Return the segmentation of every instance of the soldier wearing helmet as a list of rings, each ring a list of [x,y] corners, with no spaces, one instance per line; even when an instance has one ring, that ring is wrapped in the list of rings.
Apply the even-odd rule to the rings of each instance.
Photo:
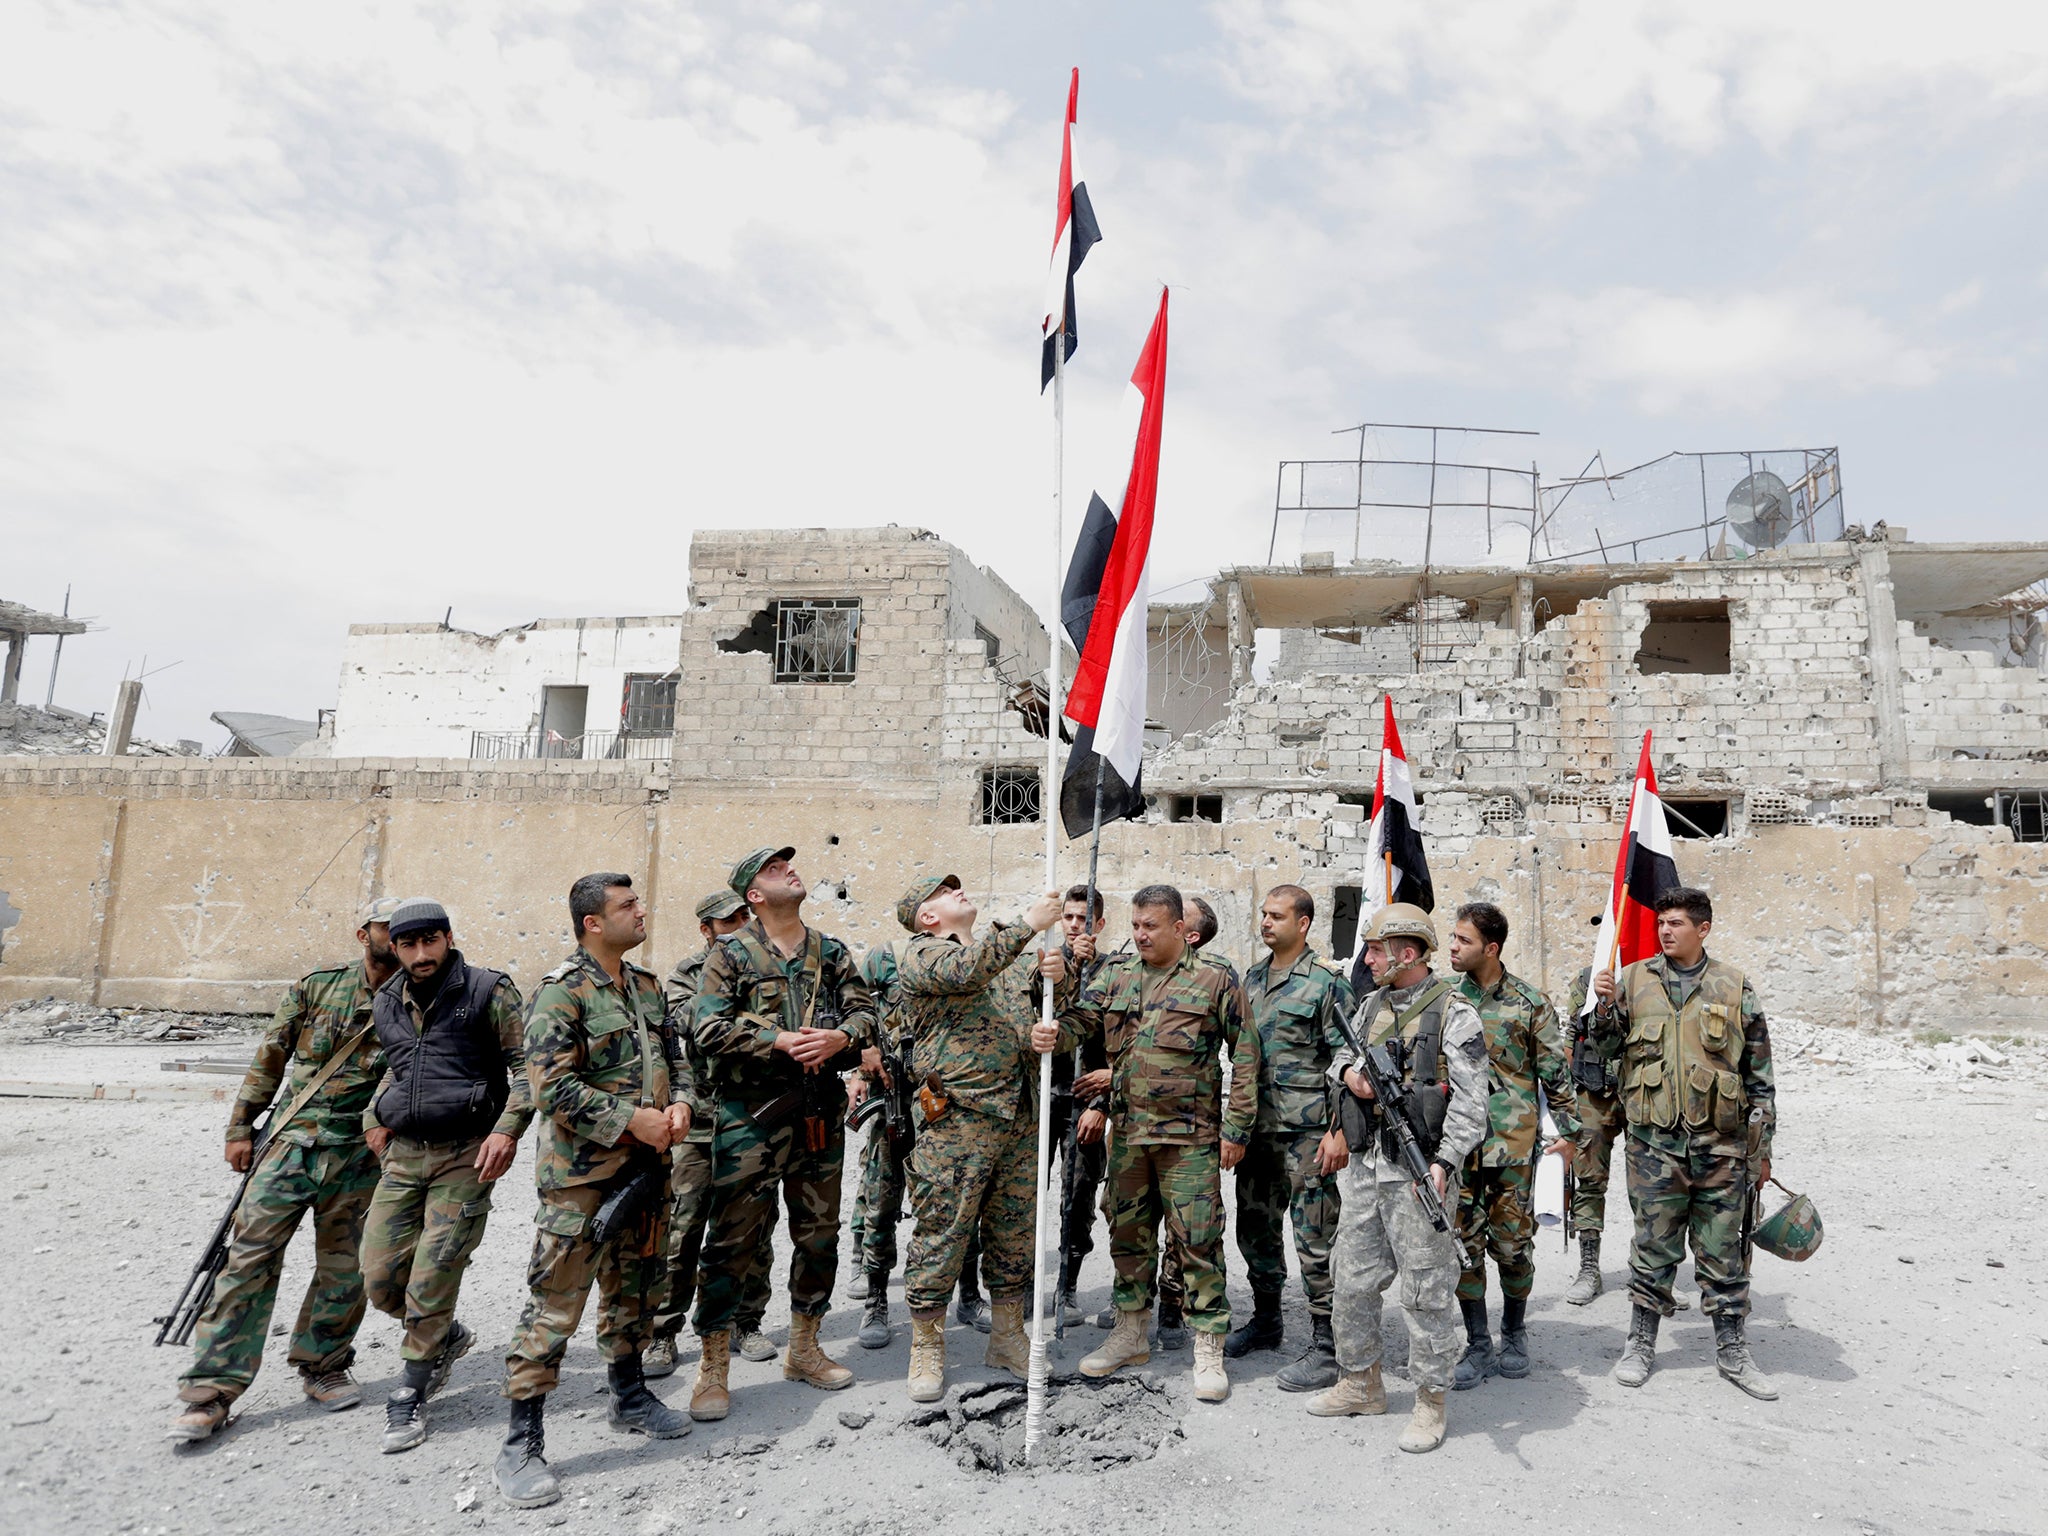
[[[1462,1262],[1453,1232],[1435,1230],[1383,1134],[1353,1146],[1334,1126],[1318,1146],[1317,1165],[1326,1178],[1341,1171],[1341,1213],[1331,1253],[1333,1288],[1332,1322],[1341,1379],[1308,1403],[1316,1416],[1385,1413],[1386,1398],[1381,1376],[1381,1297],[1397,1276],[1411,1341],[1410,1370],[1417,1389],[1412,1416],[1398,1443],[1404,1451],[1428,1452],[1446,1436],[1445,1399],[1458,1358],[1461,1331],[1454,1299]],[[1448,1207],[1457,1203],[1457,1171],[1485,1136],[1488,1126],[1487,1051],[1482,1021],[1453,978],[1434,976],[1429,965],[1438,940],[1430,914],[1409,903],[1380,908],[1365,932],[1363,954],[1373,984],[1352,1018],[1349,1032],[1362,1047],[1397,1041],[1404,1077],[1423,1110],[1418,1136],[1431,1159],[1430,1180]],[[1334,1091],[1370,1101],[1373,1093],[1354,1056],[1340,1055],[1329,1069]]]

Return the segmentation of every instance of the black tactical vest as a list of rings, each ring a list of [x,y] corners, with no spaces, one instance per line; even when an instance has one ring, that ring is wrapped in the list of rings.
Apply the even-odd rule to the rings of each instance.
[[[425,1014],[426,1030],[416,1034],[402,991],[407,978],[403,970],[380,987],[373,1002],[373,1020],[395,1079],[374,1105],[378,1121],[395,1135],[434,1144],[475,1140],[489,1133],[510,1098],[502,1046],[489,1021],[489,999],[502,978],[501,973],[468,966],[458,951],[451,955],[448,972]]]

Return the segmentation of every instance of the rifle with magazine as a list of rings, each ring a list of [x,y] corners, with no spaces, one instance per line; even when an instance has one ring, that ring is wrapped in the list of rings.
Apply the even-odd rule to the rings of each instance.
[[[1449,1216],[1429,1177],[1431,1158],[1423,1149],[1420,1130],[1427,1125],[1419,1097],[1405,1080],[1406,1046],[1397,1038],[1367,1048],[1357,1036],[1350,1021],[1339,1018],[1354,1059],[1353,1067],[1367,1079],[1375,1097],[1364,1101],[1340,1081],[1336,1089],[1338,1122],[1353,1152],[1368,1146],[1376,1133],[1382,1136],[1383,1149],[1396,1159],[1413,1182],[1415,1194],[1436,1231],[1450,1231]]]

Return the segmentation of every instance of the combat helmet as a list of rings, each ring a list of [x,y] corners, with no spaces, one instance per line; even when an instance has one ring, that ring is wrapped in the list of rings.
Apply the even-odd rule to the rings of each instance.
[[[1754,1245],[1780,1258],[1793,1261],[1804,1261],[1818,1251],[1823,1239],[1823,1225],[1817,1210],[1808,1196],[1791,1192],[1772,1179],[1773,1184],[1790,1196],[1787,1203],[1757,1224],[1752,1235]]]
[[[1431,953],[1437,948],[1438,941],[1432,918],[1425,910],[1411,903],[1393,903],[1379,909],[1373,916],[1360,940],[1361,944],[1393,938],[1408,938],[1420,940]]]

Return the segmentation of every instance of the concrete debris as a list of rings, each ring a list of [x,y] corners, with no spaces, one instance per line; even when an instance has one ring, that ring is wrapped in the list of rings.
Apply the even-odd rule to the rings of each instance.
[[[1952,1039],[1924,1033],[1917,1039],[1773,1018],[1771,1026],[1774,1059],[1782,1066],[1791,1064],[1830,1067],[1849,1072],[1866,1070],[1930,1072],[1945,1080],[1960,1082],[1970,1079],[2048,1081],[2048,1043],[2005,1039],[1997,1045],[1975,1038]]]
[[[1041,1445],[1033,1469],[1092,1470],[1149,1460],[1167,1444],[1184,1437],[1179,1414],[1165,1385],[1148,1373],[1096,1382],[1075,1377],[1050,1384]],[[964,1387],[953,1401],[915,1408],[900,1421],[898,1430],[923,1434],[933,1445],[950,1452],[961,1469],[999,1475],[1026,1470],[1023,1447],[1027,1389],[1019,1383],[991,1383]]]
[[[88,755],[101,753],[105,738],[104,721],[60,707],[49,709],[18,703],[0,705],[0,756]],[[137,739],[131,739],[128,756],[173,757],[194,755],[182,747]]]
[[[159,1010],[122,1009],[48,999],[17,1003],[0,1011],[0,1045],[57,1043],[82,1046],[149,1042],[221,1041],[250,1036],[266,1022],[263,1016],[224,1014],[198,1014]]]

